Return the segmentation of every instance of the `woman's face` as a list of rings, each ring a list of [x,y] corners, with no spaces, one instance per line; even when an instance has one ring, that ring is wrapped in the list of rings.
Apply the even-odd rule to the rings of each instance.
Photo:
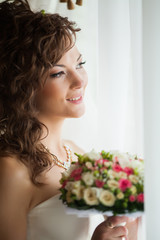
[[[85,108],[83,99],[86,86],[87,86],[87,75],[85,70],[83,67],[84,62],[82,61],[82,57],[78,50],[75,46],[65,53],[56,65],[49,70],[49,75],[46,81],[42,90],[38,93],[37,100],[37,106],[41,117],[53,117],[70,118],[68,117],[74,118],[79,117],[84,114]]]

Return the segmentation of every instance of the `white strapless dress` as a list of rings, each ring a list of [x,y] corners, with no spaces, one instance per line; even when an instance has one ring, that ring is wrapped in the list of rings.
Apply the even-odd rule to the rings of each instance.
[[[79,218],[74,215],[70,215],[66,214],[65,207],[59,198],[59,194],[45,201],[38,205],[33,209],[32,209],[28,215],[27,239],[28,240],[91,240],[91,237],[97,225],[101,223],[104,219],[102,215],[97,215],[86,218]]]
[[[75,215],[70,215],[66,214],[66,205],[65,207],[60,199],[59,201],[59,194],[45,201],[38,205],[33,209],[32,209],[28,215],[27,239],[28,240],[91,240],[91,237],[97,225],[104,221],[104,217],[101,215],[92,215],[91,217],[83,218],[76,217]],[[138,240],[146,240],[145,234],[144,221],[140,221],[138,231]]]

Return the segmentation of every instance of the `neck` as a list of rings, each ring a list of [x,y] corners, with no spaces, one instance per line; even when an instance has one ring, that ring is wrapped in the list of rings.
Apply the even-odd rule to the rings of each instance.
[[[55,118],[50,120],[50,119],[39,118],[40,123],[41,122],[47,127],[48,131],[48,136],[47,133],[47,131],[45,127],[44,126],[43,131],[42,139],[41,141],[43,145],[47,147],[50,151],[54,152],[61,151],[63,147],[63,142],[61,138],[61,132],[64,120],[65,119],[61,119]],[[46,138],[46,134],[47,136]]]

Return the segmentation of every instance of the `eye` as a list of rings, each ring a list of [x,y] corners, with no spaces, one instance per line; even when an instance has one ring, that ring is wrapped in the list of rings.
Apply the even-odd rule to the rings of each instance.
[[[66,74],[62,71],[60,71],[60,72],[52,74],[50,74],[50,77],[53,78],[59,78],[64,74]]]
[[[86,62],[85,60],[84,62],[80,62],[76,67],[76,69],[84,68],[83,67],[83,66]]]

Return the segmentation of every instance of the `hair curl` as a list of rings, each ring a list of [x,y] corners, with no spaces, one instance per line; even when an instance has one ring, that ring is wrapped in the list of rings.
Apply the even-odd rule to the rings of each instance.
[[[57,14],[52,14],[40,12],[33,12],[30,8],[29,4],[27,0],[6,0],[0,4],[0,63],[0,156],[3,157],[16,155],[22,162],[28,166],[31,171],[31,176],[33,183],[38,184],[36,177],[42,172],[52,166],[52,162],[48,153],[44,151],[44,147],[40,141],[42,137],[42,129],[43,125],[37,118],[37,113],[35,101],[35,97],[38,90],[43,87],[43,83],[42,79],[48,71],[49,68],[59,61],[63,54],[71,48],[74,44],[76,33],[81,29],[76,28],[75,23],[70,21],[66,17],[62,17]]]

